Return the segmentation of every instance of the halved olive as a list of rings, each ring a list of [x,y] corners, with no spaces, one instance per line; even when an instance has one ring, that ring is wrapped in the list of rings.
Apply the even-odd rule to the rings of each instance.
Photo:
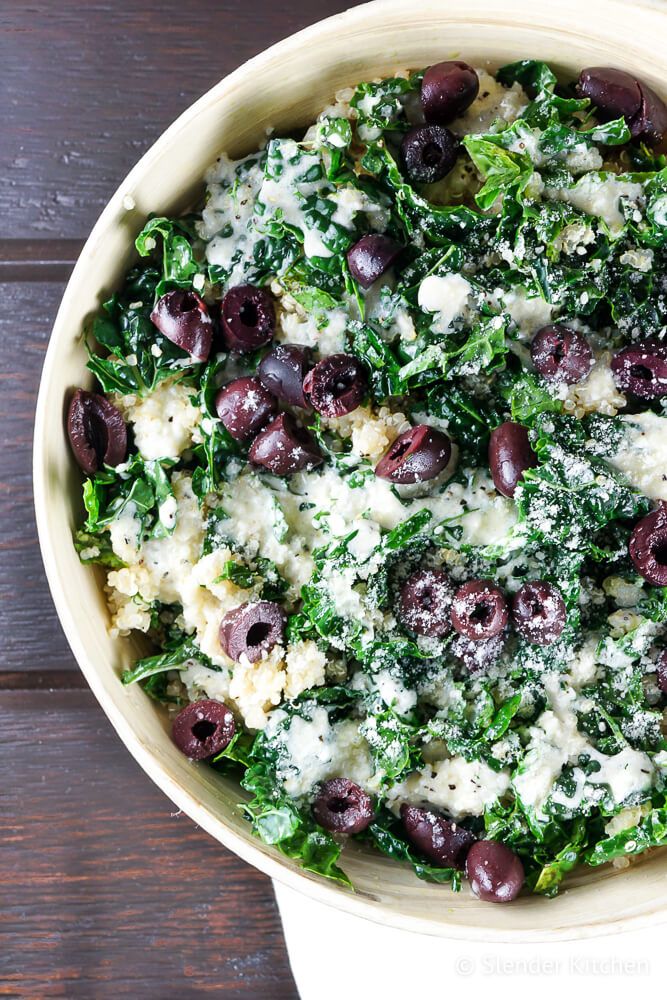
[[[313,814],[319,824],[331,832],[350,835],[361,832],[368,827],[373,818],[373,809],[371,797],[357,784],[346,778],[340,777],[326,781],[322,784],[313,805]]]
[[[82,389],[77,389],[72,397],[68,410],[67,428],[71,449],[78,464],[87,475],[92,476],[105,465],[115,467],[125,459],[127,450],[127,429],[120,411],[102,395],[88,392]]]
[[[490,434],[488,453],[490,471],[497,490],[506,497],[513,497],[517,486],[526,470],[537,465],[537,457],[531,446],[527,429],[522,425],[508,420],[495,429]]]
[[[276,475],[285,476],[304,469],[311,469],[323,463],[323,458],[314,440],[308,431],[298,425],[289,413],[281,413],[258,434],[251,447],[248,456],[250,462],[263,467]]]
[[[402,247],[387,236],[379,234],[367,234],[351,247],[347,254],[347,260],[351,275],[363,288],[368,288],[383,274],[388,270],[401,252]]]
[[[459,147],[457,139],[447,128],[433,124],[413,127],[404,137],[401,146],[401,156],[404,168],[408,178],[412,183],[433,183],[441,179],[452,170],[456,162]]]
[[[525,880],[525,872],[521,861],[517,855],[503,844],[492,840],[479,840],[470,847],[467,855],[465,868],[473,894],[485,901],[500,903],[512,902],[519,893]]]
[[[220,643],[223,650],[230,659],[238,662],[243,654],[252,664],[271,651],[275,645],[283,641],[286,619],[283,609],[273,601],[258,601],[243,604],[229,612],[223,617],[219,632]]]
[[[446,434],[426,424],[419,424],[399,436],[376,466],[375,473],[379,478],[385,479],[397,484],[413,484],[431,480],[446,468],[451,456],[451,442]]]
[[[213,323],[204,300],[194,292],[189,290],[177,289],[166,293],[156,303],[151,314],[151,321],[166,338],[188,353],[196,362],[206,362],[210,353],[213,336]]]
[[[400,810],[400,814],[406,834],[415,847],[432,863],[444,867],[464,868],[466,856],[476,839],[470,831],[451,820],[425,809],[403,803]]]
[[[367,392],[367,379],[365,369],[359,360],[353,356],[340,353],[327,356],[315,365],[313,369],[307,374],[303,384],[303,392],[315,410],[324,416],[332,418],[339,417],[351,412],[359,406]]]
[[[223,298],[220,309],[221,324],[223,339],[228,349],[240,353],[251,352],[269,343],[274,334],[276,318],[273,300],[265,289],[249,285],[242,285],[231,288]]]
[[[227,706],[220,702],[210,699],[202,699],[186,706],[174,718],[172,725],[172,738],[179,749],[190,759],[201,760],[215,756],[228,746],[235,734],[235,722],[233,714]]]

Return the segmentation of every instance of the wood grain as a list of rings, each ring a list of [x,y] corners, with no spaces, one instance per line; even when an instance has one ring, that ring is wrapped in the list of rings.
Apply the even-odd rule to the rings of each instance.
[[[19,0],[3,0],[0,12],[0,62],[3,80],[0,96],[2,139],[0,146],[0,238],[48,235],[60,238],[84,237],[124,175],[176,116],[227,73],[274,42],[309,24],[355,4],[331,0],[318,0],[317,5],[295,0],[275,4],[266,0],[149,0],[80,4],[80,0],[40,1],[27,5]]]
[[[66,281],[83,246],[83,240],[37,239],[0,239],[0,282],[31,281],[51,281],[62,282]]]
[[[120,180],[169,123],[197,97],[245,59],[308,23],[350,6],[339,0],[320,0],[316,8],[302,0],[275,5],[265,0],[118,0],[94,3],[4,0],[0,5],[0,122],[0,380],[0,630],[4,640],[0,669],[0,996],[26,1000],[122,997],[188,1000],[206,995],[279,1000],[296,997],[269,882],[179,815],[132,761],[84,684],[60,628],[44,577],[33,517],[31,479],[32,419],[44,353],[64,285],[87,233]]]
[[[295,997],[269,880],[243,864],[191,823],[148,781],[117,738],[89,692],[0,692],[0,996],[39,998],[192,998],[206,995],[277,1000]]]
[[[9,283],[0,285],[0,443],[2,451],[2,474],[0,478],[0,631],[3,637],[3,669],[11,671],[63,671],[75,666],[55,613],[44,575],[34,521],[31,468],[33,415],[41,370],[53,318],[63,291],[62,283]]]

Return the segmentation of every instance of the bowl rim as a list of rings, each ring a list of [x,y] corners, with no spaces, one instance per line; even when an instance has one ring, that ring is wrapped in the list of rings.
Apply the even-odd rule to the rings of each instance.
[[[49,416],[46,405],[46,387],[57,364],[57,341],[69,304],[76,296],[80,275],[86,271],[87,258],[100,243],[108,226],[116,219],[127,191],[132,191],[135,178],[143,177],[179,133],[211,102],[218,102],[233,90],[237,81],[276,57],[302,51],[304,46],[342,27],[364,21],[370,13],[381,15],[404,9],[404,0],[372,0],[320,20],[282,39],[238,66],[191,104],[167,127],[125,176],[101,212],[82,249],[68,281],[55,318],[40,378],[33,438],[33,491],[38,539],[50,592],[62,627],[73,654],[89,686],[114,729],[141,768],[180,810],[236,855],[276,881],[323,904],[379,924],[436,937],[485,942],[549,942],[600,936],[667,922],[667,904],[659,910],[649,908],[617,919],[610,913],[603,922],[564,927],[512,929],[505,931],[483,925],[482,915],[478,924],[437,923],[414,915],[394,915],[387,904],[380,905],[352,891],[344,892],[327,880],[290,867],[279,855],[265,853],[250,833],[248,839],[235,833],[221,818],[215,818],[187,787],[173,778],[157,756],[135,734],[123,711],[105,696],[102,682],[85,648],[59,576],[57,552],[47,523],[46,427]],[[662,0],[589,0],[589,5],[601,10],[631,6],[645,12],[667,13]],[[454,6],[455,0],[439,0],[438,9]]]

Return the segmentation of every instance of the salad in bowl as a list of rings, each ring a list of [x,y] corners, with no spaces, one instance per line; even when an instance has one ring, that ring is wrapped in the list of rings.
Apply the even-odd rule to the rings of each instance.
[[[275,136],[239,161],[222,153],[207,173],[205,199],[184,217],[150,217],[137,239],[138,260],[85,333],[95,390],[77,389],[66,402],[69,440],[82,473],[86,517],[73,539],[82,562],[104,566],[113,635],[145,634],[154,648],[118,680],[140,686],[171,713],[173,740],[186,757],[239,776],[247,819],[258,836],[319,875],[347,883],[341,851],[348,838],[366,842],[426,880],[460,888],[464,876],[481,900],[509,903],[522,889],[552,896],[576,864],[628,866],[636,855],[667,841],[667,744],[662,733],[667,685],[667,164],[662,153],[667,107],[645,82],[612,67],[587,67],[576,81],[560,82],[547,64],[527,59],[492,72],[457,59],[340,90],[305,133]]]

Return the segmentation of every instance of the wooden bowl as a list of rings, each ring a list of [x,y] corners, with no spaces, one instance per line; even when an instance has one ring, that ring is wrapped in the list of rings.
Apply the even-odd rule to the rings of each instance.
[[[446,58],[461,57],[475,65],[496,65],[522,58],[541,58],[571,79],[585,65],[615,65],[635,72],[660,92],[667,73],[667,56],[657,42],[664,35],[667,19],[658,6],[608,0],[505,0],[421,0],[378,0],[322,22],[283,41],[233,72],[185,112],[160,138],[127,177],[104,210],[78,260],[57,315],[41,381],[35,430],[34,481],[37,522],[46,571],[63,629],[90,686],[126,746],[148,774],[175,803],[220,842],[275,879],[331,905],[380,922],[423,933],[480,940],[553,940],[597,934],[652,923],[664,916],[667,893],[667,854],[657,851],[623,871],[580,869],[554,901],[531,895],[505,907],[477,902],[466,888],[460,893],[419,881],[410,871],[354,844],[344,852],[343,865],[357,888],[355,893],[308,874],[254,838],[237,805],[241,795],[238,784],[184,758],[170,741],[165,717],[137,686],[124,689],[117,676],[137,652],[131,639],[110,639],[101,575],[81,565],[70,538],[81,517],[80,475],[70,456],[64,430],[64,400],[72,387],[91,383],[80,333],[85,321],[120,280],[133,256],[133,239],[149,212],[176,213],[192,204],[201,191],[203,172],[222,149],[237,157],[257,147],[269,125],[279,133],[310,122],[338,88],[408,67],[418,68]]]

